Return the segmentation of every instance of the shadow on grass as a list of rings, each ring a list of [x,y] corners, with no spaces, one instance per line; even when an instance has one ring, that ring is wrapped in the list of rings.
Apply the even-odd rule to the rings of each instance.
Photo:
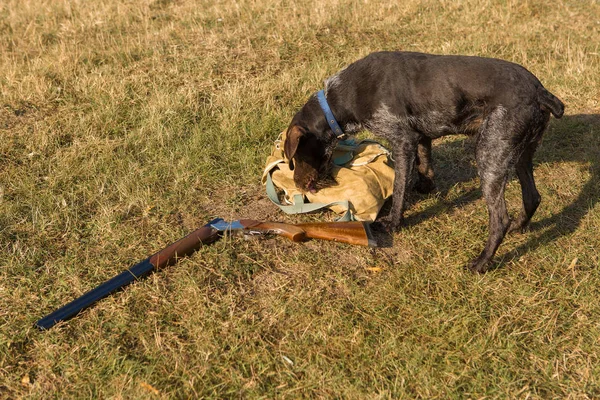
[[[458,197],[451,200],[445,199],[454,186],[460,183],[471,181],[477,177],[477,173],[475,165],[474,148],[473,140],[467,137],[463,138],[434,145],[433,154],[436,188],[431,194],[420,194],[413,190],[410,195],[405,210],[409,211],[415,202],[433,196],[439,197],[438,201],[424,210],[406,215],[403,222],[403,228],[410,227],[437,215],[447,212],[449,208],[461,207],[481,197],[480,189],[466,191]],[[393,235],[387,232],[376,221],[372,226],[378,247],[393,247]],[[392,196],[386,202],[378,215],[378,219],[385,218],[391,210]]]
[[[555,120],[551,128],[545,135],[543,144],[538,151],[534,160],[537,164],[546,163],[573,162],[581,164],[588,164],[590,177],[581,189],[573,202],[554,215],[540,220],[534,215],[529,231],[525,234],[530,236],[527,241],[507,254],[506,257],[511,258],[517,257],[531,250],[547,244],[562,236],[569,235],[576,231],[585,217],[595,206],[600,199],[600,114],[581,114],[579,115],[566,116],[559,120]],[[542,199],[541,207],[552,199]]]
[[[549,164],[565,162],[572,162],[589,165],[590,178],[580,191],[575,201],[550,217],[539,220],[534,216],[528,232],[529,237],[527,241],[504,256],[502,260],[494,259],[491,269],[501,267],[507,259],[517,258],[528,251],[550,243],[559,237],[573,233],[580,225],[582,220],[600,199],[600,114],[582,114],[577,115],[565,116],[561,120],[553,119],[534,158],[534,175],[541,164]],[[431,217],[446,211],[450,208],[462,207],[480,198],[481,194],[479,187],[467,191],[450,201],[444,200],[456,184],[469,182],[478,177],[474,160],[474,148],[471,139],[463,139],[440,144],[434,148],[433,153],[436,176],[437,192],[433,195],[440,196],[440,200],[425,210],[407,216],[404,226],[413,226]],[[391,238],[382,237],[382,247],[391,246]],[[384,217],[389,210],[389,203],[381,212]],[[552,199],[543,198],[540,207]]]

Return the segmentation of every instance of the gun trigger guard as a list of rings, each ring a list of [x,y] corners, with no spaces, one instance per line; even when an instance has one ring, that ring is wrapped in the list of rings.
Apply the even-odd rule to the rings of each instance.
[[[247,228],[243,230],[243,234],[246,236],[264,236],[275,235],[279,235],[282,233],[280,229],[276,229],[256,230],[255,230]]]
[[[268,231],[263,231],[246,229],[246,230],[243,231],[244,234],[250,236],[264,235],[266,233],[271,233]]]

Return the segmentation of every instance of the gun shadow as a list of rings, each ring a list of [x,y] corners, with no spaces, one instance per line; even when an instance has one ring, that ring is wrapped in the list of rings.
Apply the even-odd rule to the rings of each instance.
[[[529,235],[528,240],[499,259],[494,259],[491,269],[501,267],[507,259],[517,258],[526,252],[549,243],[562,236],[571,234],[581,225],[581,221],[596,204],[600,198],[600,114],[579,114],[562,117],[560,120],[552,119],[534,158],[534,174],[545,164],[572,162],[588,166],[590,177],[581,189],[573,202],[557,213],[542,219],[538,219],[538,214],[534,215],[528,231],[525,235]],[[478,181],[474,188],[465,192],[451,200],[447,200],[448,194],[456,184],[471,182],[477,179],[477,172],[474,157],[474,139],[466,138],[439,143],[433,150],[434,165],[436,176],[437,191],[429,196],[438,196],[439,200],[425,209],[408,215],[403,226],[411,226],[456,207],[462,207],[482,197]],[[383,247],[391,246],[391,237],[380,236]],[[542,197],[541,209],[549,199]],[[388,208],[387,204],[383,211],[384,216]],[[511,179],[516,179],[513,172]],[[537,185],[540,190],[539,179]]]

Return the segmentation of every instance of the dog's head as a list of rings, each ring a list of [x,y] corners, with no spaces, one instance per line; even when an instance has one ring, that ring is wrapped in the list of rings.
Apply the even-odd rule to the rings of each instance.
[[[310,131],[306,128],[297,124],[292,124],[287,132],[284,147],[285,156],[289,161],[290,169],[294,171],[294,181],[297,187],[306,192],[314,193],[320,189],[331,185],[336,182],[331,175],[332,159],[333,150],[337,142],[336,137],[326,132],[318,134]]]

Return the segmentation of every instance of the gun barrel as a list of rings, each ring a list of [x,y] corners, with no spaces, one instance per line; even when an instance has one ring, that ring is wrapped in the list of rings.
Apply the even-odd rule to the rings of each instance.
[[[109,295],[115,291],[152,272],[155,268],[148,258],[123,272],[60,308],[36,322],[35,326],[41,329],[45,330],[49,329],[59,322],[71,318],[97,301]]]
[[[147,275],[154,270],[173,264],[180,258],[185,257],[192,253],[204,244],[211,243],[219,237],[219,232],[210,226],[217,220],[214,220],[183,238],[173,243],[145,260],[138,263],[76,299],[44,317],[36,322],[35,326],[41,329],[48,329],[59,322],[71,318],[97,301],[126,286],[134,281]]]

